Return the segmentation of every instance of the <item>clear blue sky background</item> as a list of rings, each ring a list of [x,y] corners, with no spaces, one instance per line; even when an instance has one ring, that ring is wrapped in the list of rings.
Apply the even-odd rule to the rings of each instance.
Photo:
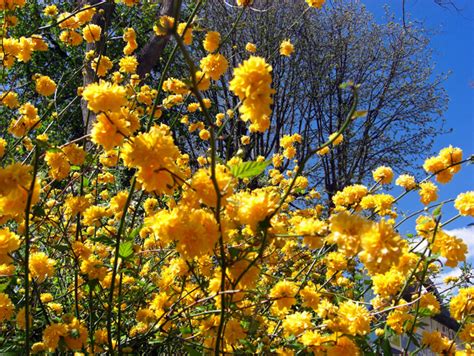
[[[474,153],[474,0],[451,0],[456,4],[457,10],[452,7],[442,7],[436,4],[434,0],[405,0],[405,7],[406,15],[410,20],[422,21],[427,28],[434,30],[437,34],[432,37],[431,44],[433,51],[433,61],[435,65],[435,73],[443,73],[452,72],[445,84],[449,99],[449,105],[445,115],[446,122],[444,127],[452,129],[452,132],[441,136],[436,139],[432,152],[426,152],[427,157],[437,153],[440,149],[450,144],[462,148],[466,158]],[[474,190],[474,165],[465,165],[449,184],[440,186],[440,200],[455,198],[459,193],[470,190]],[[470,217],[462,217],[445,228],[452,234],[464,239],[469,247],[468,261],[474,264],[474,226],[467,226],[474,223],[474,219]],[[385,22],[385,5],[387,4],[398,20],[402,23],[402,0],[360,0],[373,13],[377,22]],[[416,211],[422,207],[418,200],[417,194],[413,194],[401,203],[400,207],[402,211]],[[457,214],[452,203],[442,208],[444,221]],[[402,233],[406,233],[413,229],[413,221],[400,227]],[[420,159],[420,167],[424,159]],[[456,274],[454,270],[448,273]],[[398,191],[392,192],[397,195]]]

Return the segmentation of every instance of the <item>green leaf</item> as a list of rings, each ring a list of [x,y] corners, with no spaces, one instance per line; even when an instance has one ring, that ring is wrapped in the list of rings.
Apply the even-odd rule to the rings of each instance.
[[[229,253],[230,253],[232,257],[237,257],[241,251],[241,250],[234,247],[229,247]]]
[[[384,356],[390,355],[391,356],[392,354],[392,349],[388,338],[385,338],[382,343],[382,347]]]
[[[193,346],[189,345],[184,345],[184,347],[186,350],[189,356],[201,356],[201,353],[194,348]]]
[[[434,209],[432,215],[433,213],[433,217],[437,217],[441,215],[441,210],[443,205],[442,204],[440,205]]]
[[[339,88],[343,89],[347,89],[347,88],[352,86],[354,85],[353,81],[349,81],[351,80],[344,82],[339,85]]]
[[[180,333],[184,335],[189,334],[193,333],[192,332],[191,328],[188,326],[180,328]]]
[[[53,246],[53,248],[61,252],[64,252],[69,250],[70,249],[68,245],[57,245]]]
[[[5,290],[8,286],[10,282],[10,280],[6,281],[8,282],[2,283],[0,285],[0,292],[4,292]]]
[[[130,241],[131,240],[135,239],[138,235],[141,229],[141,227],[136,227],[138,228],[133,229],[130,234],[129,237]]]
[[[237,178],[243,179],[244,178],[250,178],[259,175],[264,172],[266,168],[272,161],[264,161],[260,162],[252,161],[244,162],[231,167],[231,173]]]
[[[80,171],[81,169],[81,167],[76,165],[72,165],[70,168],[71,171]]]
[[[120,243],[119,252],[119,256],[125,259],[129,257],[133,254],[133,241],[127,241],[121,244]]]
[[[90,240],[94,242],[99,242],[109,246],[114,245],[114,241],[109,237],[105,235],[98,235],[94,237],[91,237]]]
[[[39,205],[35,205],[32,210],[34,216],[41,217],[46,215],[45,210]]]

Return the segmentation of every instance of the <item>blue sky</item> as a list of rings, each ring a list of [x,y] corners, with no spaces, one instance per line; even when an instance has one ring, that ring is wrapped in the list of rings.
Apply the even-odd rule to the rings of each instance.
[[[464,158],[474,154],[474,0],[453,0],[459,10],[450,7],[445,8],[436,4],[434,0],[406,0],[405,10],[410,19],[422,21],[426,27],[434,30],[437,34],[432,37],[431,46],[433,50],[433,58],[436,73],[452,72],[445,84],[446,90],[450,100],[448,109],[445,114],[446,128],[451,128],[452,132],[441,136],[436,139],[432,152],[427,153],[427,157],[437,152],[450,144],[462,148],[464,152]],[[474,165],[465,165],[449,184],[440,186],[440,200],[455,198],[459,193],[470,190],[474,190]],[[467,225],[474,223],[474,219],[469,217],[462,217],[446,227],[453,235],[463,238],[470,248],[468,261],[474,264],[474,226]],[[401,23],[402,15],[402,0],[383,1],[379,0],[361,0],[374,15],[377,22],[384,22],[384,7],[387,3]],[[402,202],[400,207],[404,211],[414,211],[421,208],[417,195],[413,195]],[[443,220],[447,220],[457,213],[451,203],[443,208]],[[409,232],[413,227],[412,223],[401,226],[401,232]],[[420,158],[420,166],[424,162]]]

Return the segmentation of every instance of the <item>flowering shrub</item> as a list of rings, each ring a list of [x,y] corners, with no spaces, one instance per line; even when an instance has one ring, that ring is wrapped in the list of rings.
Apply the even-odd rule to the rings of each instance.
[[[322,146],[314,148],[303,162],[293,160],[302,138],[297,132],[280,138],[281,150],[268,160],[244,162],[238,154],[226,161],[219,155],[220,128],[239,120],[248,124],[248,134],[238,138],[243,146],[252,145],[250,136],[269,131],[275,90],[269,59],[254,54],[258,44],[247,43],[248,58],[230,70],[230,59],[218,52],[233,30],[223,35],[214,29],[204,32],[195,13],[204,2],[195,1],[187,18],[161,16],[150,31],[173,39],[175,45],[158,80],[146,85],[136,73],[139,64],[136,54],[140,42],[133,28],[123,28],[123,57],[108,58],[100,45],[85,54],[84,63],[97,79],[76,90],[92,122],[86,135],[70,142],[48,139],[52,122],[61,120],[61,112],[52,112],[63,104],[55,101],[62,82],[40,73],[13,83],[2,83],[1,103],[11,119],[6,136],[0,139],[0,351],[23,353],[75,352],[90,353],[137,353],[155,350],[166,352],[295,354],[301,352],[334,355],[389,352],[391,336],[405,334],[418,351],[427,348],[438,353],[453,354],[459,346],[470,353],[473,340],[474,287],[466,285],[468,269],[460,279],[450,279],[448,290],[435,293],[431,284],[446,266],[455,267],[466,261],[467,244],[445,231],[445,226],[459,216],[474,216],[474,192],[461,193],[453,203],[460,215],[443,220],[434,180],[445,185],[466,161],[460,148],[447,147],[423,164],[429,176],[420,181],[404,173],[394,183],[405,190],[398,198],[386,192],[395,178],[391,167],[381,166],[373,172],[374,185],[350,184],[325,203],[305,173],[305,163],[344,143],[344,133],[354,120],[363,120],[364,112],[357,110],[358,85],[348,82],[342,87],[354,96],[345,122]],[[56,38],[66,49],[103,40],[117,41],[116,32],[92,22],[101,2],[67,13],[53,5],[44,7],[42,16],[52,22],[46,28],[60,28]],[[0,1],[3,12],[2,69],[13,73],[49,48],[47,41],[38,35],[16,36],[16,14],[27,9],[25,0]],[[440,313],[445,304],[460,327],[458,344],[436,331],[417,334],[423,318]],[[175,141],[183,127],[207,148],[200,156],[185,152]],[[418,193],[424,210],[401,219],[396,203],[406,195]],[[237,108],[211,100],[209,93],[223,85],[240,100]],[[179,79],[166,75],[176,53],[182,54],[188,69]],[[416,217],[416,232],[403,237],[396,227],[402,222]],[[272,55],[291,56],[298,47],[285,39]],[[325,1],[306,0],[309,11],[318,11]],[[207,53],[202,59],[194,58],[193,46],[202,46]],[[124,12],[140,2],[122,0],[118,5]],[[460,291],[449,300],[438,298],[457,287]],[[236,0],[245,12],[252,1]],[[232,71],[230,83],[222,82],[223,74]],[[213,118],[211,107],[219,112]]]

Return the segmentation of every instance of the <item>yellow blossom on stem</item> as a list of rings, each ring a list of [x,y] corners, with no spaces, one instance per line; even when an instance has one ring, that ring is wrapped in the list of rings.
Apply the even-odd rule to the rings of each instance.
[[[221,38],[220,32],[212,31],[207,32],[207,33],[203,42],[203,46],[205,50],[211,53],[216,51],[220,44]]]
[[[288,40],[284,40],[280,45],[280,54],[287,57],[291,56],[291,55],[294,51],[294,47],[292,43]]]
[[[40,75],[35,79],[36,87],[36,91],[41,95],[46,96],[50,96],[54,94],[56,90],[56,84],[50,77],[42,75]]]
[[[39,283],[43,282],[47,277],[53,276],[54,272],[54,266],[56,261],[50,258],[43,252],[36,252],[31,255],[29,262],[29,267],[32,278],[36,278]]]
[[[429,181],[421,183],[420,184],[420,191],[419,189],[420,201],[425,205],[427,205],[437,200],[438,198],[438,187],[433,183]]]
[[[271,106],[273,102],[272,95],[275,91],[271,87],[272,78],[271,75],[272,67],[266,63],[265,58],[252,56],[234,69],[233,79],[230,82],[229,89],[238,96],[242,103],[239,109],[243,121],[251,121],[251,131],[263,132],[267,130],[270,124]]]

